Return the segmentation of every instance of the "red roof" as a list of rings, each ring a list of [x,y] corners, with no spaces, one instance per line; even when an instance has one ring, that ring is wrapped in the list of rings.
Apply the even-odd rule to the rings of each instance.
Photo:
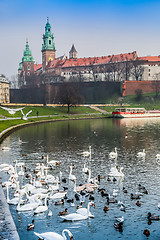
[[[34,71],[36,71],[42,67],[42,64],[34,64]]]
[[[135,52],[122,54],[117,55],[113,55],[98,57],[79,58],[75,59],[67,59],[63,61],[64,63],[61,62],[63,68],[67,67],[80,66],[85,66],[94,65],[105,64],[111,62],[116,62],[130,60],[136,60],[138,56],[137,55],[136,50]]]
[[[159,62],[160,60],[160,56],[147,56],[143,57],[139,57],[138,60],[145,60],[149,62]]]

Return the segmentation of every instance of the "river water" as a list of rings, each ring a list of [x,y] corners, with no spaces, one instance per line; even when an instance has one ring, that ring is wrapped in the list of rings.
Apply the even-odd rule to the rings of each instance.
[[[105,188],[107,193],[112,194],[114,189],[118,190],[117,200],[122,201],[126,207],[126,212],[120,211],[118,204],[109,203],[109,212],[104,213],[103,208],[107,205],[106,200],[96,189],[94,195],[95,208],[91,207],[91,213],[95,216],[86,220],[74,222],[63,222],[58,213],[68,207],[68,213],[76,212],[76,206],[80,203],[75,200],[75,208],[65,201],[65,205],[55,206],[54,201],[49,200],[49,208],[54,213],[50,218],[47,212],[34,216],[32,211],[28,212],[16,212],[16,206],[9,206],[21,239],[26,240],[37,239],[33,232],[39,232],[39,233],[52,231],[61,234],[62,230],[66,228],[72,232],[75,240],[91,240],[134,239],[146,239],[143,233],[144,228],[148,228],[151,232],[149,239],[160,240],[160,222],[156,221],[149,225],[146,214],[149,212],[160,215],[160,211],[157,206],[160,201],[160,183],[159,178],[160,168],[160,164],[156,159],[156,154],[160,152],[159,135],[160,137],[160,119],[100,119],[96,120],[81,120],[60,122],[46,123],[23,128],[13,133],[4,140],[1,147],[5,146],[10,147],[9,151],[1,151],[0,164],[6,162],[12,164],[15,159],[19,162],[24,162],[26,167],[32,172],[36,163],[44,163],[46,166],[46,160],[41,157],[48,154],[50,160],[59,160],[62,164],[47,172],[59,177],[62,171],[62,178],[67,178],[67,183],[61,183],[59,188],[63,189],[62,186],[68,186],[68,190],[67,197],[70,199],[74,198],[73,186],[73,182],[68,180],[69,172],[69,166],[74,165],[73,173],[77,178],[77,185],[85,182],[88,176],[84,175],[82,171],[84,160],[91,171],[93,178],[99,174],[102,178],[99,184],[99,188]],[[116,182],[111,181],[107,181],[108,174],[110,170],[114,165],[114,159],[109,158],[109,154],[117,146],[118,155],[117,162],[118,168],[123,167],[124,179],[118,178]],[[138,184],[144,185],[148,191],[148,195],[143,195],[140,200],[141,207],[136,206],[136,200],[130,200],[130,194],[138,191]],[[124,223],[123,232],[117,231],[114,227],[115,217],[121,217],[125,218]],[[91,159],[83,157],[80,153],[87,150],[90,144],[92,148],[92,154]],[[27,231],[26,228],[33,218],[35,221],[35,227],[34,231]],[[137,153],[144,149],[146,150],[146,157],[141,159],[137,157]],[[19,178],[20,184],[25,184],[28,180]],[[8,178],[7,174],[3,172],[2,176],[4,181]],[[87,197],[83,206],[86,208],[89,201]],[[123,193],[123,186],[127,189],[129,193]],[[13,189],[10,194],[11,199],[13,196]],[[20,137],[22,143],[18,142]]]

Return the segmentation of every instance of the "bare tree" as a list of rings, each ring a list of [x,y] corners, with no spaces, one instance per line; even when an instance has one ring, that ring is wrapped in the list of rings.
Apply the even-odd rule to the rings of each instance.
[[[139,61],[131,61],[131,65],[132,63],[131,67],[132,69],[131,70],[131,74],[135,79],[137,81],[141,81],[143,76],[144,70],[144,68],[141,64],[140,66],[141,62]]]
[[[58,102],[62,104],[67,104],[68,109],[67,113],[69,113],[70,109],[71,106],[77,104],[85,102],[83,97],[80,93],[80,91],[78,85],[75,83],[67,82],[63,82],[65,83],[61,83],[58,88],[57,91],[55,99],[56,99],[56,102]]]

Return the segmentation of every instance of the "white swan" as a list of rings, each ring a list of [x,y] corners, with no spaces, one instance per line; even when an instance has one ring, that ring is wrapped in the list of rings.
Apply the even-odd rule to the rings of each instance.
[[[90,170],[86,167],[86,163],[84,163],[84,167],[83,167],[82,171],[87,174],[89,171]]]
[[[91,146],[89,146],[89,151],[85,151],[80,154],[83,155],[85,157],[91,156]]]
[[[72,173],[73,166],[70,166],[70,168],[69,179],[74,181],[75,180],[76,180],[75,174],[74,176]]]
[[[33,111],[31,110],[26,114],[24,114],[21,108],[21,112],[23,116],[22,117],[23,120],[28,120],[27,116]]]
[[[64,191],[62,192],[58,192],[54,194],[51,196],[50,195],[50,199],[59,199],[64,198],[64,196],[68,193]]]
[[[90,205],[94,205],[93,203],[89,203],[88,206],[88,207],[86,210],[84,207],[80,213],[80,209],[77,210],[77,211],[79,210],[79,212],[69,214],[64,216],[59,216],[63,219],[69,221],[73,221],[84,220],[88,218],[89,217],[95,217],[90,213],[89,208]]]
[[[9,193],[8,184],[6,185],[7,193],[7,203],[13,205],[17,205],[19,201],[19,197],[16,197],[12,199],[9,199]]]
[[[91,178],[91,170],[87,170],[89,171],[89,175],[88,178],[87,183],[91,183],[97,185],[96,183],[99,181],[95,178],[97,177]]]
[[[48,210],[47,202],[48,194],[45,198],[45,205],[41,206],[39,206],[34,210],[34,214],[42,213]]]
[[[145,157],[146,156],[145,149],[143,149],[143,152],[139,152],[137,153],[137,157]]]
[[[86,186],[85,184],[81,186],[76,186],[76,180],[74,180],[74,192],[80,192],[84,190],[85,190]]]
[[[73,238],[73,235],[72,234],[68,229],[64,229],[62,232],[62,236],[59,234],[55,232],[47,232],[39,234],[39,233],[34,232],[35,235],[38,236],[39,239],[50,240],[67,240],[66,235],[65,237],[65,232],[67,232],[69,236],[70,240],[74,239]]]
[[[24,176],[23,165],[21,165],[21,169],[18,173],[19,176]]]
[[[53,167],[57,165],[60,165],[60,161],[54,160],[48,161],[48,154],[47,156],[47,165],[51,167]]]
[[[158,159],[160,159],[160,154],[157,154],[156,157]]]
[[[20,206],[21,202],[21,193],[19,196],[19,200],[17,208],[17,211],[28,211],[36,209],[40,204],[42,204],[40,200],[40,196],[36,196],[35,198],[35,202],[31,203],[28,203],[22,206]]]
[[[119,172],[118,169],[116,169],[108,174],[108,176],[117,177],[124,177],[124,173],[121,171],[125,168],[121,167]]]
[[[90,217],[94,218],[94,214],[93,216],[90,211],[90,206],[91,206],[95,207],[94,202],[89,202],[87,208],[81,208],[76,211],[78,213],[85,216],[88,215]]]
[[[117,158],[117,154],[118,156],[117,152],[117,148],[115,146],[115,152],[110,152],[109,155],[111,158]]]

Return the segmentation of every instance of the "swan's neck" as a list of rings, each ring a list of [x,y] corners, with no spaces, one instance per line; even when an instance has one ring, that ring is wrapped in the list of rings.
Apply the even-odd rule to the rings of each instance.
[[[48,154],[47,157],[47,165],[49,161],[48,160]]]
[[[7,192],[7,201],[10,201],[9,196],[9,192],[8,185],[6,186]]]
[[[46,196],[45,201],[45,207],[47,207],[47,197],[49,196]]]
[[[70,235],[70,231],[68,229],[64,229],[62,232],[62,235],[64,239],[65,240],[67,239],[65,235],[65,231],[66,232]]]
[[[90,213],[90,203],[88,203],[87,212],[88,216]]]
[[[88,181],[89,182],[91,178],[91,170],[89,170],[89,174]]]
[[[70,166],[70,174],[69,175],[73,174],[72,173],[72,166]]]
[[[74,192],[76,192],[76,179],[74,182]]]

